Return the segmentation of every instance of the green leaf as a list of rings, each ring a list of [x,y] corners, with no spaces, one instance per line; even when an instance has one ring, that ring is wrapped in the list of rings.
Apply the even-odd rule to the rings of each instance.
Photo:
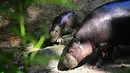
[[[19,14],[16,12],[14,12],[8,11],[7,14],[9,17],[10,18],[14,20],[19,21]]]
[[[0,5],[0,10],[1,14],[2,12],[7,10],[8,8],[8,7],[4,5]]]
[[[14,26],[11,26],[10,30],[17,35],[21,37],[20,30],[21,29],[18,29],[16,25],[12,25]]]
[[[19,71],[15,72],[18,73],[23,73],[25,72]]]
[[[1,52],[0,55],[0,70],[4,72],[5,73],[16,73],[17,70],[18,72],[18,68],[15,64],[14,66],[12,59],[15,57],[13,57],[13,53],[8,53],[10,52],[6,53],[8,52],[4,53]],[[5,67],[5,65],[6,65],[6,66]]]
[[[77,5],[68,1],[69,0],[34,0],[31,2],[38,4],[53,4],[62,5],[73,8],[77,8]]]
[[[41,27],[42,36],[43,35],[47,35],[47,25],[46,24],[42,24]]]
[[[23,5],[21,4],[19,4],[19,15],[20,13],[19,17],[20,21],[19,24],[20,22],[20,26],[21,36],[24,37],[25,35],[25,28],[24,23],[23,10]]]
[[[30,58],[30,60],[33,60],[37,52],[40,48],[45,40],[45,35],[42,35],[39,40],[34,46],[37,51],[32,52]]]
[[[41,27],[41,32],[42,34],[39,40],[35,45],[34,47],[36,48],[40,48],[42,45],[46,38],[48,38],[47,31],[47,27],[44,23]]]
[[[29,33],[26,33],[25,38],[25,40],[30,42],[34,44],[36,44],[36,40],[34,36]]]
[[[57,59],[57,60],[61,58],[58,56],[38,56],[36,57],[32,60],[31,59],[31,63],[36,64],[46,64],[50,61],[49,60],[53,59]]]
[[[39,40],[36,44],[36,45],[33,46],[36,48],[40,48],[45,40],[46,36],[44,35],[42,35]]]
[[[31,5],[32,1],[33,0],[25,0],[25,3],[27,7]]]
[[[13,11],[12,12],[10,8],[9,10],[9,7],[5,5],[1,5],[0,8],[0,14],[6,15],[10,18],[14,20],[20,21],[19,20],[19,14],[17,12]]]

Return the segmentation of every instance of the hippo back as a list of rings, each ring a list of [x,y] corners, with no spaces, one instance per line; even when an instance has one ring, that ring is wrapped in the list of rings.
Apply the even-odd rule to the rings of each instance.
[[[108,42],[108,43],[121,44],[128,44],[130,45],[129,43],[130,39],[130,35],[128,35],[128,33],[130,30],[130,1],[118,1],[114,2],[108,3],[99,7],[94,10],[89,14],[86,17],[82,23],[81,26],[75,34],[74,38],[75,37],[81,38],[80,39],[80,41],[84,41],[87,40],[91,41],[95,43]]]

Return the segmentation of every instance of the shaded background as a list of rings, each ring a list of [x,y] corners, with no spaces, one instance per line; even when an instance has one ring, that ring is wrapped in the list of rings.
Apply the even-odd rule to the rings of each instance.
[[[36,36],[36,39],[39,39],[40,36],[42,31],[40,30],[42,25],[47,25],[47,34],[50,29],[51,28],[53,19],[61,13],[65,12],[66,11],[74,11],[78,16],[78,21],[81,22],[83,22],[82,21],[86,15],[97,7],[101,5],[114,0],[69,0],[69,1],[77,4],[79,8],[78,10],[73,8],[71,8],[64,6],[52,4],[41,4],[43,5],[32,4],[27,8],[27,12],[25,12],[25,25],[26,31],[31,33],[32,34]],[[0,14],[0,53],[9,53],[10,54],[6,57],[11,56],[9,59],[13,59],[12,58],[15,60],[11,60],[14,64],[18,65],[19,69],[21,69],[22,71],[23,65],[22,60],[24,59],[21,56],[21,50],[16,50],[20,48],[21,42],[22,40],[20,38],[10,31],[10,28],[15,24],[20,24],[17,21],[13,20],[12,21],[9,17],[2,14]],[[56,68],[58,61],[55,62],[55,60],[47,64],[41,65],[38,64],[34,65],[30,65],[32,66],[28,69],[28,73],[76,73],[76,70],[78,71],[77,73],[81,72],[90,73],[86,71],[86,67],[80,67],[76,69],[75,70],[67,71],[64,72],[60,71],[52,70]],[[57,46],[45,49],[43,51],[39,51],[38,54],[39,55],[43,56],[47,55],[52,56],[56,55],[60,56],[64,47],[63,45],[61,46],[62,45],[58,46]],[[9,0],[1,0],[0,3],[1,4],[7,6],[11,7],[9,8],[13,13],[14,9],[13,5],[9,5],[11,4],[7,1]],[[108,67],[108,73],[111,72],[112,72],[113,68],[117,68],[115,67]],[[5,64],[5,68],[10,67],[12,67]],[[102,72],[100,71],[96,71],[95,72],[96,73],[100,73]],[[13,49],[14,50],[10,49],[16,47],[15,50]],[[90,72],[91,73],[94,72],[94,71],[90,71]],[[103,72],[101,73],[106,73],[107,72]],[[0,12],[2,13],[1,9]],[[12,54],[14,55],[10,55],[11,54],[10,53]],[[2,63],[1,61],[0,64]],[[60,47],[60,51],[59,49]],[[127,53],[126,51],[125,53]],[[19,26],[18,27],[19,29]]]

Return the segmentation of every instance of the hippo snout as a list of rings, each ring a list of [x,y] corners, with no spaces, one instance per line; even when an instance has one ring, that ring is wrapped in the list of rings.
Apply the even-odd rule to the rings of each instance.
[[[81,44],[75,44],[77,43],[73,44],[73,46],[69,48],[68,52],[67,52],[63,61],[63,63],[66,67],[70,68],[74,68],[78,66],[78,65],[85,57],[89,55],[93,52],[92,45],[88,42]]]
[[[67,54],[63,62],[64,65],[69,68],[73,68],[77,66],[78,66],[78,62],[77,61],[72,55],[68,54]]]

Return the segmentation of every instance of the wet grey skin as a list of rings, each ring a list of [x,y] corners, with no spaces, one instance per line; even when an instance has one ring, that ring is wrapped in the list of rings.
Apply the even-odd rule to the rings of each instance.
[[[129,33],[130,29],[130,2],[129,0],[127,1],[118,1],[107,3],[99,7],[98,7],[91,12],[87,15],[74,35],[73,38],[66,47],[67,50],[65,54],[64,53],[65,59],[62,61],[64,66],[70,68],[74,68],[86,57],[92,54],[95,49],[98,48],[98,52],[97,53],[99,61],[98,60],[95,66],[97,66],[101,65],[103,57],[104,57],[104,50],[105,50],[111,46],[126,45],[130,46],[130,37]],[[109,51],[112,52],[112,51],[113,50]]]
[[[50,38],[51,42],[56,42],[60,43],[62,40],[62,36],[66,34],[72,34],[74,31],[78,26],[77,16],[74,12],[70,11],[66,11],[68,12],[64,12],[57,16],[53,21],[53,22],[50,32]]]

